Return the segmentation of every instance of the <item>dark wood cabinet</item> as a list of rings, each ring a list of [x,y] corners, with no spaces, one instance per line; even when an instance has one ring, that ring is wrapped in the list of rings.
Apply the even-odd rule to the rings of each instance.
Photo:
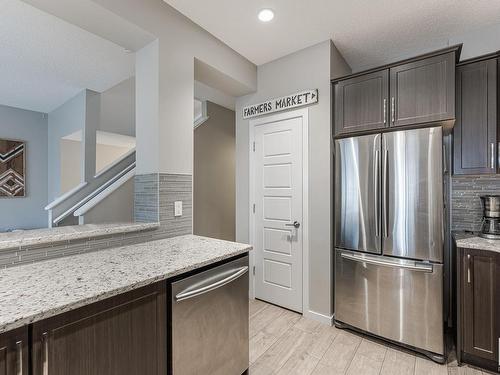
[[[422,126],[426,124],[438,122],[448,126],[452,125],[455,119],[455,83],[456,62],[460,53],[461,46],[455,46],[402,61],[337,79],[332,81],[334,98],[333,102],[334,118],[335,125],[334,130],[335,136],[344,136],[348,134],[375,131],[391,127]]]
[[[493,370],[499,370],[500,318],[500,254],[488,251],[469,249],[459,249],[458,280],[458,302],[459,319],[457,348],[459,352],[459,360]]]
[[[387,69],[338,82],[335,86],[335,114],[336,134],[340,134],[352,132],[384,128],[388,125],[388,117],[389,73]]]
[[[457,117],[453,132],[454,162],[454,174],[496,174],[498,169],[497,151],[497,59],[493,59],[457,66],[456,85]]]
[[[29,356],[28,349],[29,345],[28,340],[28,327],[24,327],[19,329],[0,334],[0,375],[28,375],[28,362]]]
[[[33,324],[32,335],[33,375],[102,375],[158,375],[166,373],[167,363],[167,335],[166,331],[167,319],[166,282],[150,286],[110,298]]]
[[[424,59],[415,61],[393,67],[390,70],[391,121],[391,126],[404,126],[455,119],[455,53],[448,53]]]

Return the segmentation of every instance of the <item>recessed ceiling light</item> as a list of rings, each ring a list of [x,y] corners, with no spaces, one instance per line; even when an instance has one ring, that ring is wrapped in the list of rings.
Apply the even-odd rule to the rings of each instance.
[[[260,21],[265,22],[270,22],[274,17],[274,12],[270,9],[263,9],[258,13],[258,17]]]

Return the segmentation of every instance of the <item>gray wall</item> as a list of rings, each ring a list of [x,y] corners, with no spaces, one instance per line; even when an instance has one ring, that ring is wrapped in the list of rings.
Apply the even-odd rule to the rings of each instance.
[[[48,148],[47,141],[48,127],[46,114],[9,107],[0,105],[0,138],[13,139],[26,141],[26,181],[27,185],[25,198],[0,198],[0,232],[9,229],[27,229],[47,227],[47,215],[44,208],[47,203],[47,152]]]
[[[155,80],[149,89],[156,91],[149,101],[143,100],[137,103],[137,143],[138,155],[137,170],[139,174],[157,173],[178,174],[193,174],[193,115],[194,79],[195,57],[230,78],[230,82],[242,92],[250,92],[255,88],[256,66],[206,31],[188,19],[163,1],[153,0],[132,1],[112,0],[94,0],[98,3],[158,38],[148,51],[139,51],[137,58],[136,86],[138,95],[149,87],[140,80],[146,80],[150,77]],[[150,56],[154,61],[148,66],[145,52],[151,52]],[[154,114],[148,116],[144,113],[154,109]],[[158,142],[151,144],[151,139],[158,139]],[[145,110],[140,109],[144,104]]]
[[[77,131],[82,131],[83,138],[80,155],[76,156],[82,159],[79,172],[81,176],[80,181],[90,180],[95,174],[96,164],[96,129],[131,136],[135,136],[135,85],[133,77],[123,82],[101,94],[90,90],[84,90],[73,98],[48,114],[48,138],[49,147],[48,172],[49,176],[48,197],[49,203],[61,195],[61,138]]]
[[[309,190],[309,310],[330,317],[333,313],[332,268],[333,264],[332,249],[332,211],[331,186],[332,182],[331,123],[331,101],[330,78],[350,73],[350,69],[331,41],[326,41],[264,65],[258,67],[258,89],[256,93],[238,98],[236,105],[237,184],[236,191],[237,202],[236,213],[236,237],[238,241],[249,242],[249,154],[248,121],[242,119],[242,108],[247,105],[306,89],[319,89],[319,104],[309,107]]]
[[[60,139],[79,130],[85,130],[86,106],[86,91],[84,90],[79,94],[48,114],[48,201],[51,202],[60,195],[60,178],[61,174],[60,147]]]
[[[130,136],[135,136],[135,78],[132,77],[101,93],[101,100],[100,121],[99,130],[119,134]]]
[[[84,223],[87,224],[110,223],[123,222],[134,222],[134,179],[132,178],[103,200],[99,204],[84,215]]]
[[[461,60],[467,59],[500,50],[500,23],[492,25],[485,27],[479,27],[478,29],[450,38],[449,45],[463,43],[463,46],[461,56]]]
[[[193,234],[233,241],[235,240],[235,154],[236,143],[235,136],[235,112],[207,101],[207,114],[209,119],[194,130],[194,163],[193,186]]]

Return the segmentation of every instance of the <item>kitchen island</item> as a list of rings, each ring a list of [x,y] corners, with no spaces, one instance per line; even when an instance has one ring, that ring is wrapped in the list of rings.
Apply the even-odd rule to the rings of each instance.
[[[187,235],[128,246],[108,249],[0,270],[0,366],[4,362],[9,375],[19,366],[28,368],[28,358],[32,357],[32,374],[63,374],[71,370],[72,374],[118,374],[126,369],[128,374],[160,374],[165,372],[167,354],[168,294],[166,281],[246,254],[252,246],[191,235]]]

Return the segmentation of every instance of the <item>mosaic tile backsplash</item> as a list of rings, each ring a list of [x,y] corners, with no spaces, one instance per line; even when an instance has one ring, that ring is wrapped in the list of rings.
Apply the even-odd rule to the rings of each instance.
[[[485,175],[481,176],[452,176],[452,183],[451,207],[452,225],[452,231],[480,231],[483,215],[483,210],[482,203],[480,199],[481,195],[495,194],[500,196],[500,175]]]

